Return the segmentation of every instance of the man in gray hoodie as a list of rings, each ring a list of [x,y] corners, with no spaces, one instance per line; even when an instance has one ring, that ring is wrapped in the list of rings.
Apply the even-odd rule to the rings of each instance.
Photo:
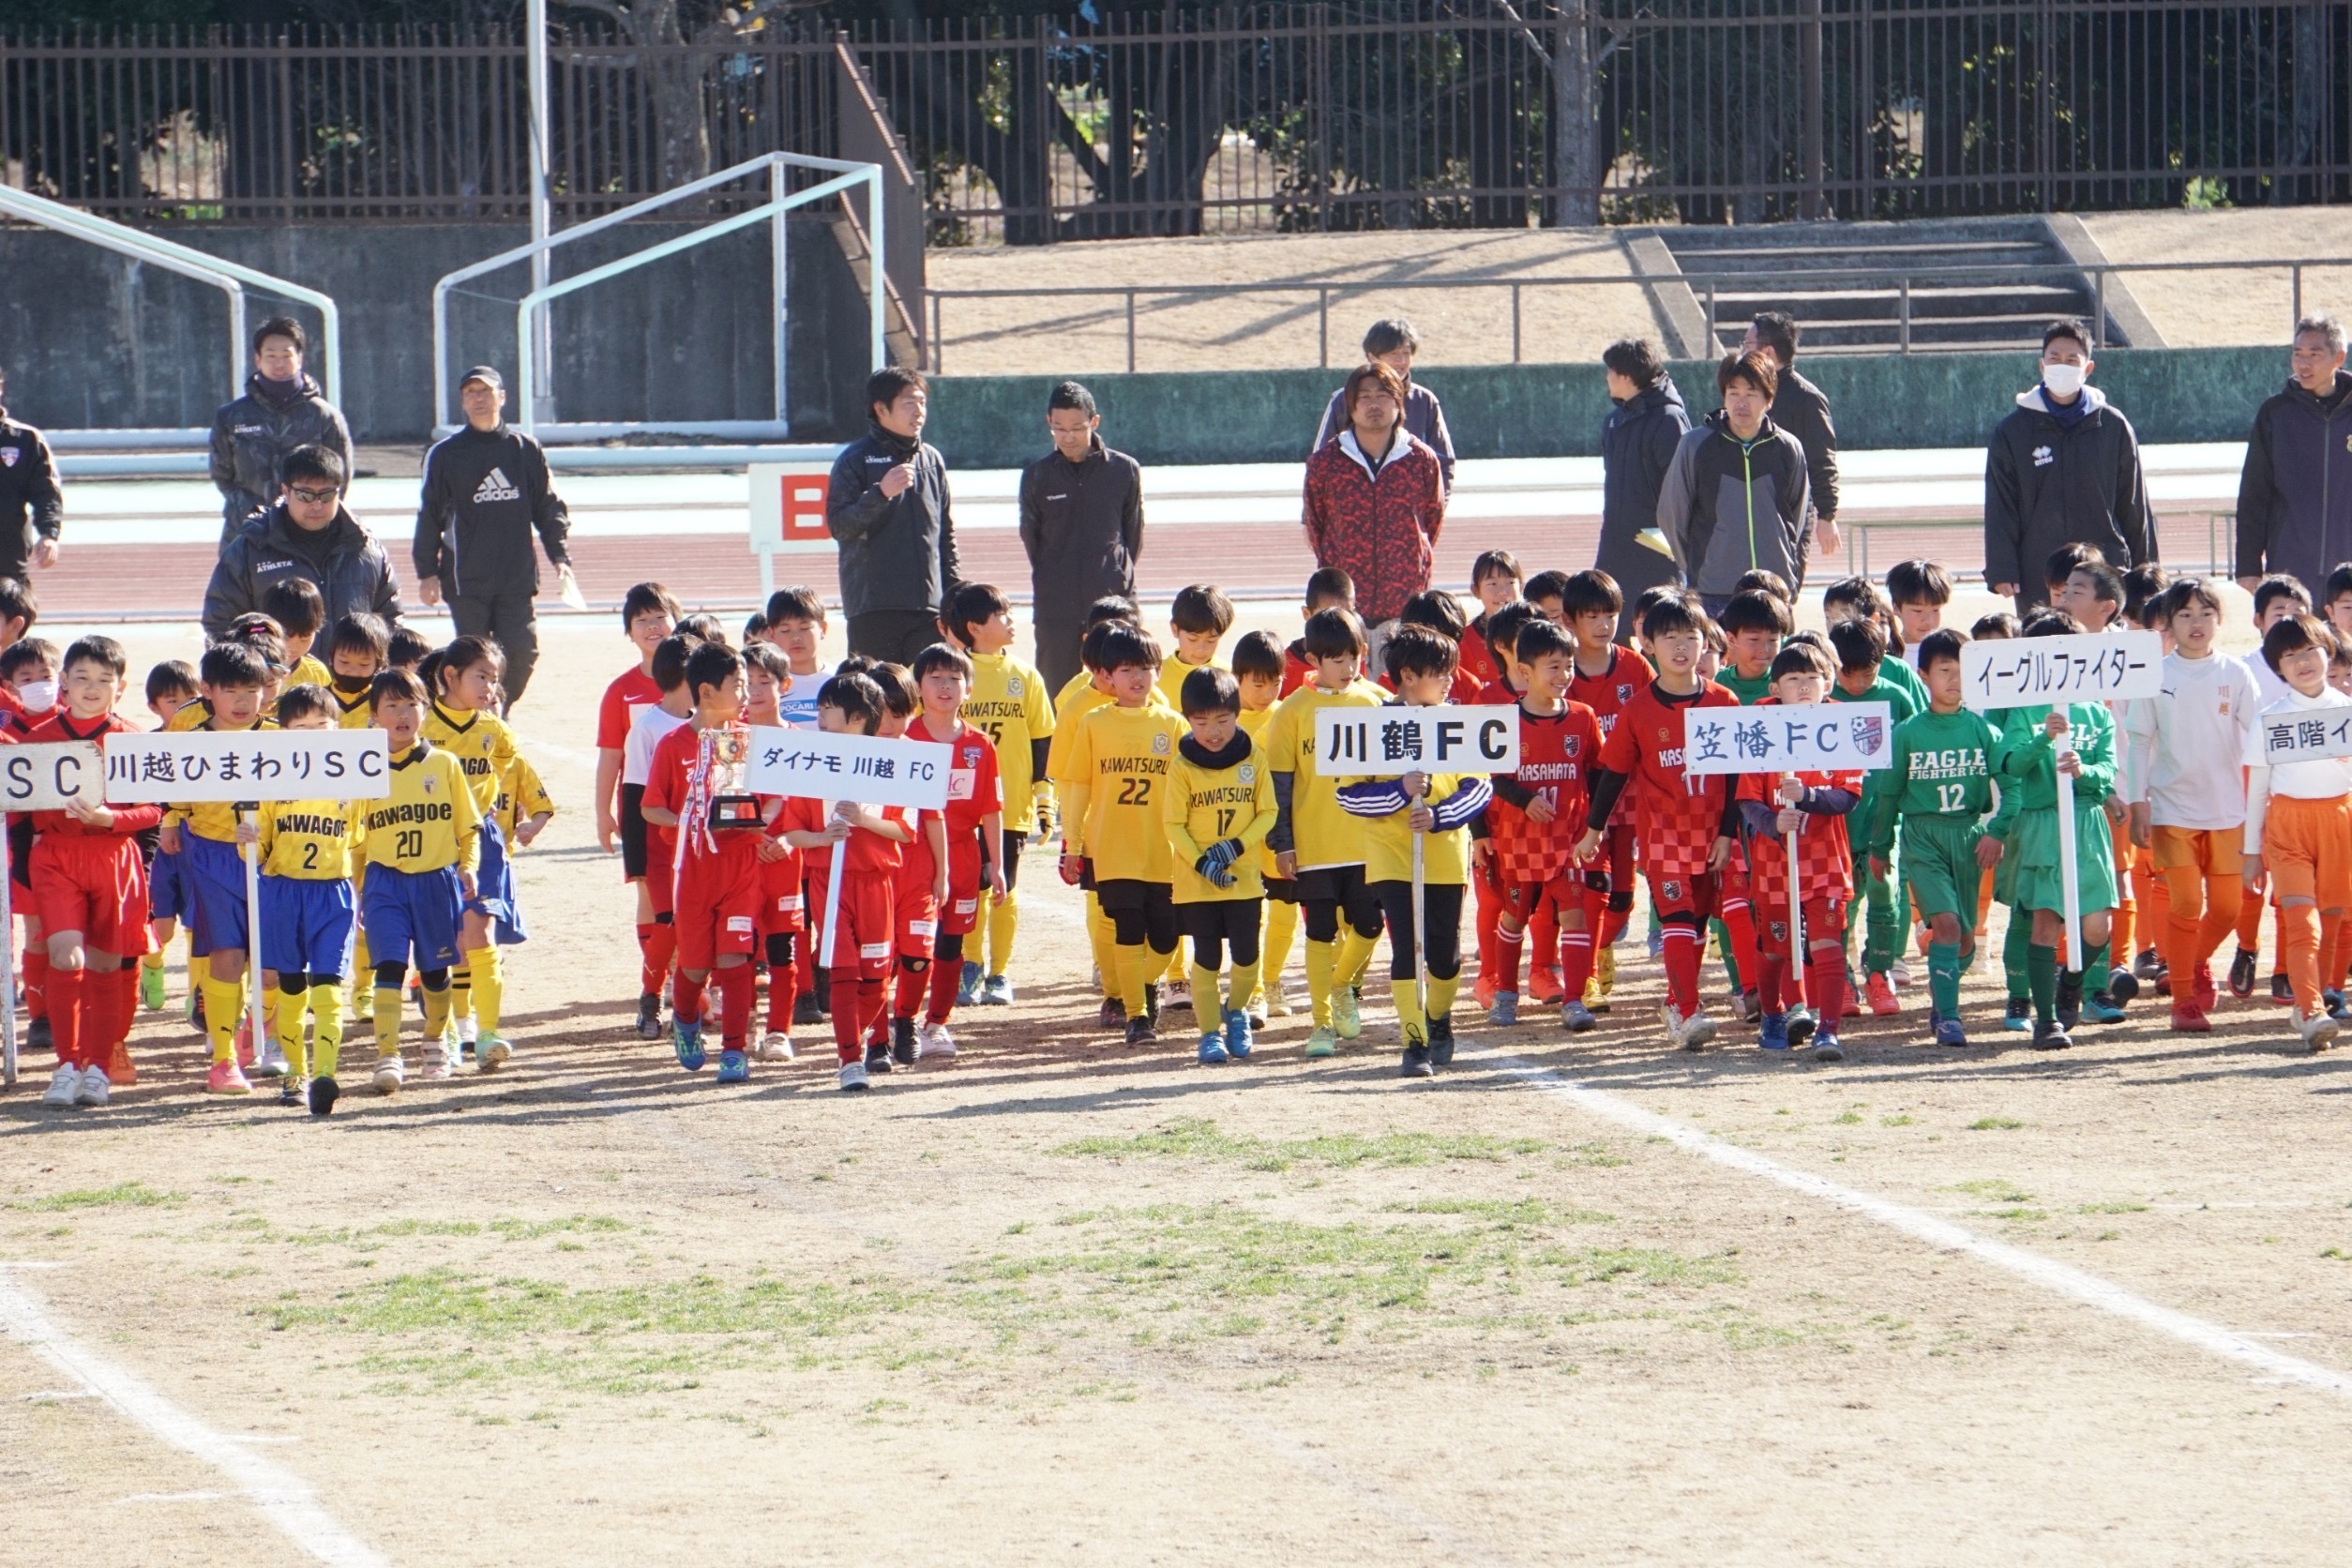
[[[1657,523],[1689,588],[1697,593],[1709,616],[1720,615],[1741,574],[1754,569],[1770,570],[1791,583],[1800,580],[1811,523],[1806,452],[1798,439],[1774,425],[1768,415],[1778,387],[1778,368],[1768,351],[1729,354],[1719,363],[1716,378],[1724,407],[1681,439],[1665,476],[1658,502]]]

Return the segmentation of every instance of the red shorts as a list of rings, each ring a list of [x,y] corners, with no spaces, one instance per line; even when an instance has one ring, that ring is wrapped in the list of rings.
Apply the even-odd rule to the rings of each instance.
[[[946,904],[939,911],[939,931],[942,934],[965,935],[975,929],[982,874],[981,848],[976,834],[951,838]]]
[[[143,955],[150,948],[148,884],[136,840],[124,836],[76,836],[50,834],[36,838],[28,871],[35,912],[45,935],[79,930],[87,947],[122,957]]]
[[[761,932],[762,937],[801,932],[808,927],[804,894],[804,870],[801,854],[797,851],[780,859],[761,863]]]
[[[1851,900],[1854,891],[1852,863],[1844,853],[1823,852],[1804,842],[1801,834],[1799,848],[1799,893],[1803,903],[1833,902],[1841,906]],[[1748,892],[1756,910],[1776,912],[1785,919],[1789,901],[1786,848],[1779,840],[1757,836],[1750,840],[1746,849],[1750,865]]]
[[[1652,904],[1661,919],[1676,915],[1694,916],[1703,921],[1714,917],[1719,896],[1715,873],[1702,871],[1695,873],[1680,867],[1647,871]]]
[[[1515,882],[1504,884],[1500,891],[1500,902],[1524,927],[1547,898],[1556,912],[1580,909],[1584,889],[1582,873],[1568,869],[1545,882]]]
[[[836,923],[832,971],[837,974],[853,972],[863,980],[881,980],[889,974],[895,941],[893,885],[890,878],[852,872],[844,879]],[[822,962],[823,913],[827,897],[829,861],[812,863],[807,883],[813,952]]]
[[[896,951],[902,957],[927,959],[933,956],[940,926],[940,909],[932,895],[932,869],[927,855],[919,867],[902,863],[892,895]]]
[[[682,970],[707,971],[720,956],[751,956],[758,946],[762,891],[760,864],[746,854],[733,853],[717,855],[690,854],[681,870],[673,926],[676,935],[676,963]]]
[[[647,869],[645,881],[652,908],[656,915],[671,913],[674,908],[675,874],[674,867],[675,837],[671,830],[649,826],[647,845]]]

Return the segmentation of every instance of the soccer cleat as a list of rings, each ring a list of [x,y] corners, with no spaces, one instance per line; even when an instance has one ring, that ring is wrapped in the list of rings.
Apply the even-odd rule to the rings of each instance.
[[[1800,1005],[1792,1008],[1787,1015],[1788,1040],[1792,1048],[1802,1047],[1811,1039],[1817,1027],[1817,1018],[1809,1009]]]
[[[640,1038],[651,1041],[660,1039],[664,1033],[661,1018],[661,999],[657,994],[642,993],[639,1000],[635,1029]]]
[[[1549,1007],[1558,1004],[1564,993],[1560,968],[1556,964],[1547,965],[1538,964],[1530,966],[1527,993],[1537,1004]]]
[[[291,1074],[280,1077],[278,1100],[281,1106],[295,1107],[304,1103],[306,1086],[303,1079]]]
[[[445,1081],[453,1076],[449,1041],[445,1037],[427,1041],[422,1049],[418,1077],[421,1081]]]
[[[700,1071],[706,1063],[706,1053],[701,1038],[701,1023],[699,1019],[690,1021],[678,1018],[673,1015],[671,1031],[673,1052],[680,1066],[686,1072]]]
[[[980,988],[979,1001],[982,1005],[1011,1005],[1016,1000],[1015,990],[1007,976],[1003,974],[993,974],[986,977]]]
[[[2242,1000],[2252,997],[2255,988],[2258,955],[2242,947],[2238,947],[2228,972],[2228,988],[2232,994]]]
[[[1224,1044],[1229,1058],[1235,1061],[1246,1061],[1254,1049],[1254,1025],[1246,1012],[1229,1010],[1226,1015],[1224,1026]]]
[[[1158,1010],[1190,1010],[1193,1003],[1189,980],[1178,980],[1158,987]]]
[[[214,1062],[208,1072],[205,1088],[206,1093],[224,1094],[244,1094],[251,1093],[251,1086],[235,1061]]]
[[[2054,1050],[2070,1048],[2073,1043],[2063,1024],[2053,1019],[2045,1021],[2037,1020],[2033,1026],[2032,1048],[2038,1050]]]
[[[720,1084],[745,1083],[749,1078],[749,1058],[744,1050],[737,1048],[726,1048],[721,1051],[718,1070],[714,1080]]]
[[[404,1065],[400,1058],[397,1055],[379,1056],[372,1070],[372,1086],[378,1093],[387,1095],[395,1093],[401,1088],[404,1080]]]
[[[2152,947],[2142,950],[2135,957],[2132,967],[2136,976],[2144,981],[2153,983],[2164,973],[2165,966],[2159,951]]]
[[[840,1065],[837,1075],[837,1088],[845,1092],[865,1092],[870,1088],[867,1068],[862,1062],[852,1061]]]
[[[1123,1030],[1126,1019],[1126,1013],[1123,1001],[1113,998],[1106,998],[1098,1010],[1098,1027],[1113,1030]]]
[[[137,1073],[129,1052],[127,1041],[119,1040],[110,1047],[105,1070],[112,1086],[128,1087],[137,1084]]]
[[[340,1094],[339,1086],[332,1076],[322,1075],[311,1079],[308,1091],[309,1112],[315,1117],[328,1116]]]
[[[1317,1026],[1310,1033],[1304,1045],[1304,1055],[1310,1059],[1331,1058],[1335,1054],[1336,1039],[1334,1032],[1327,1026]]]
[[[2270,983],[2270,1002],[2275,1005],[2293,1006],[2295,1003],[2291,980],[2283,973],[2273,973]]]
[[[1487,1020],[1490,1025],[1498,1027],[1515,1027],[1519,1021],[1517,1011],[1518,996],[1516,992],[1503,991],[1496,993],[1487,1010]]]
[[[2199,963],[2196,969],[2193,980],[2192,1001],[2200,1011],[2209,1014],[2218,1004],[2219,989],[2209,963]]]
[[[278,1040],[273,1036],[265,1040],[257,1061],[248,1063],[259,1077],[280,1078],[288,1073],[290,1065]]]
[[[1430,1048],[1426,1043],[1409,1033],[1400,1063],[1399,1076],[1406,1078],[1427,1078],[1434,1076]]]
[[[1595,951],[1593,973],[1587,988],[1587,1003],[1595,1013],[1606,1013],[1617,974],[1617,963],[1613,947],[1602,946]]]
[[[38,1051],[53,1049],[53,1040],[50,1021],[45,1015],[31,1018],[28,1024],[23,1043],[28,1050]]]
[[[491,1033],[477,1036],[476,1052],[479,1072],[494,1073],[513,1057],[512,1044],[499,1034]]]
[[[150,1011],[162,1011],[168,1004],[165,969],[160,966],[147,966],[142,965],[139,985],[142,1006]]]
[[[1251,1003],[1245,1012],[1245,1016],[1253,1030],[1267,1027],[1270,1016],[1266,995],[1261,991]]]
[[[944,1023],[934,1023],[927,1021],[918,1029],[916,1040],[916,1052],[918,1059],[953,1058],[957,1054],[958,1047],[955,1037]]]
[[[2212,1026],[2207,1012],[2193,1000],[2175,999],[2171,1005],[2169,1026],[2172,1033],[2210,1033]]]
[[[1585,1033],[1594,1028],[1598,1021],[1592,1010],[1581,1000],[1570,1000],[1562,1003],[1560,1013],[1561,1023],[1570,1033]]]
[[[1157,1043],[1158,1036],[1153,1021],[1149,1016],[1130,1018],[1127,1022],[1124,1034],[1124,1044],[1131,1048]]]
[[[1203,1033],[1199,1038],[1197,1063],[1204,1066],[1223,1064],[1229,1061],[1229,1055],[1226,1048],[1222,1030],[1212,1030]]]
[[[70,1063],[63,1063],[55,1069],[49,1086],[42,1095],[41,1104],[49,1108],[70,1108],[75,1103],[80,1088],[82,1074],[78,1067]]]
[[[1266,1015],[1276,1018],[1293,1016],[1301,1010],[1278,981],[1266,984],[1260,994]]]
[[[761,1061],[788,1062],[795,1060],[795,1051],[790,1034],[771,1031],[763,1034],[756,1049],[756,1055]]]
[[[1898,988],[1908,988],[1913,982],[1913,973],[1906,958],[1898,956],[1893,960],[1890,973],[1892,983]]]
[[[1787,1016],[1784,1013],[1765,1014],[1759,1021],[1758,1047],[1767,1050],[1787,1050],[1790,1046]]]
[[[2141,988],[2140,978],[2128,970],[2118,967],[2110,971],[2105,992],[2118,1007],[2127,1005],[2137,998]]]
[[[1964,1024],[1957,1017],[1937,1018],[1934,1029],[1934,1038],[1937,1045],[1944,1047],[1964,1048],[1969,1044]]]
[[[2125,1012],[2112,994],[2105,990],[2091,993],[2086,1000],[2084,1010],[2091,1021],[2103,1025],[2111,1025],[2125,1021]]]
[[[983,979],[983,967],[977,960],[966,960],[962,963],[956,1001],[958,1006],[972,1006],[979,1004]]]
[[[894,1018],[892,1021],[890,1053],[895,1066],[910,1067],[916,1063],[918,1051],[916,1027],[913,1018]]]
[[[1717,1033],[1717,1024],[1701,1006],[1686,1018],[1675,1017],[1672,1031],[1680,1048],[1687,1051],[1700,1051],[1712,1043]]]
[[[1873,1016],[1892,1016],[1901,1013],[1901,1004],[1892,977],[1886,972],[1872,972],[1867,978],[1865,988],[1865,1001]]]
[[[2029,998],[2012,996],[2006,1000],[2002,1029],[2012,1032],[2027,1032],[2032,1026],[2032,1004]]]
[[[1753,988],[1741,990],[1734,1001],[1734,1011],[1741,1023],[1757,1023],[1763,1016],[1759,991]]]
[[[1428,1038],[1431,1063],[1437,1067],[1450,1066],[1454,1058],[1455,1040],[1451,1018],[1446,1016],[1428,1019]]]
[[[795,999],[792,1021],[794,1025],[806,1027],[820,1025],[829,1021],[829,1013],[813,990],[803,990]],[[856,1087],[864,1087],[863,1082]]]
[[[1483,972],[1474,982],[1472,988],[1474,1001],[1479,1007],[1491,1011],[1496,998],[1500,993],[1494,977]]]
[[[1335,988],[1333,1000],[1333,1009],[1335,1033],[1342,1039],[1350,1040],[1360,1037],[1363,1032],[1360,997],[1354,988],[1343,986]]]
[[[2058,1021],[2063,1029],[2070,1030],[2079,1024],[2083,1003],[2083,976],[2080,972],[2065,971],[2058,976],[2055,1008]]]
[[[1842,1062],[1845,1058],[1845,1053],[1835,1032],[1821,1029],[1813,1036],[1812,1052],[1815,1060],[1822,1062]]]
[[[2332,990],[2322,993],[2327,1011],[2340,1022],[2352,1022],[2352,999],[2348,999],[2345,992]]]
[[[869,1041],[865,1049],[864,1064],[868,1075],[887,1075],[894,1069],[890,1049],[886,1043]]]
[[[2303,1016],[2299,1009],[2296,1016],[2296,1028],[2301,1053],[2310,1054],[2328,1048],[2337,1038],[2340,1027],[2336,1019],[2324,1012]]]

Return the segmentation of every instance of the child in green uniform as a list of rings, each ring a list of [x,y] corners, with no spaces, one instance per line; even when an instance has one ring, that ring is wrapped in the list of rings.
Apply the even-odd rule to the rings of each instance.
[[[2113,719],[2103,703],[2073,703],[2063,709],[2037,706],[2009,709],[2004,716],[1998,776],[2018,793],[2013,913],[2028,912],[2032,923],[2027,972],[2034,1013],[2033,1045],[2039,1049],[2065,1048],[2073,1044],[2067,1030],[2080,1018],[2084,974],[2108,972],[2109,912],[2116,902],[2116,869],[2103,803],[2113,787],[2118,765]],[[2064,925],[2057,776],[2060,770],[2073,776],[2076,874],[2084,953],[2069,954],[2074,967],[2058,975],[2057,948]],[[2061,611],[2040,612],[2023,632],[2027,638],[2080,634],[2080,624]]]
[[[1873,1015],[1891,1016],[1902,1010],[1892,967],[1899,954],[1906,924],[1894,896],[1899,852],[1886,874],[1873,873],[1866,852],[1858,844],[1855,849],[1858,895],[1847,906],[1847,933],[1849,943],[1856,922],[1864,922],[1862,992]],[[1888,676],[1884,628],[1875,620],[1856,617],[1832,624],[1829,634],[1839,672],[1828,695],[1833,702],[1887,702],[1892,725],[1899,726],[1915,716],[1924,704],[1913,700],[1908,688]],[[1882,770],[1866,774],[1860,821],[1874,822],[1879,794],[1892,787],[1894,775]],[[1898,657],[1892,663],[1908,677],[1908,667]]]
[[[1986,837],[1982,824],[1994,807],[1993,776],[2000,748],[1999,734],[1986,718],[1962,706],[1961,649],[1967,640],[1954,630],[1931,631],[1921,644],[1919,671],[1930,694],[1930,709],[1895,726],[1892,761],[1873,804],[1867,850],[1873,881],[1887,881],[1895,858],[1897,818],[1901,822],[1900,865],[1909,897],[1929,926],[1930,1021],[1937,1044],[1957,1047],[1968,1044],[1957,1011],[1964,951],[1972,955],[1974,919],[1982,870],[2000,857],[2000,842]]]

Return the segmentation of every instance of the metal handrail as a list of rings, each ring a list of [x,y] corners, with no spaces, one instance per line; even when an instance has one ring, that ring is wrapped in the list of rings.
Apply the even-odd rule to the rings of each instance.
[[[323,384],[329,402],[337,400],[340,388],[339,310],[331,295],[12,187],[0,186],[0,211],[113,251],[221,289],[228,299],[230,316],[229,396],[234,399],[243,387],[247,364],[245,288],[310,305],[322,313],[324,346]]]
[[[867,174],[880,241],[881,171],[873,164],[784,152],[769,152],[613,211],[452,271],[437,280],[433,292],[433,427],[438,432],[455,429],[449,382],[447,299],[458,284],[532,258],[765,169],[771,175],[771,201],[754,211],[781,219],[783,211],[810,200],[808,192],[789,203],[780,188],[783,169],[798,167]],[[785,407],[783,339],[784,324],[780,309],[776,327],[776,403],[781,420]],[[779,234],[773,248],[779,306],[783,298],[784,243]],[[878,317],[874,329],[877,369],[882,365],[882,324]],[[814,188],[829,192],[845,188],[837,179]],[[527,399],[518,399],[526,420],[535,413]],[[525,315],[523,343],[530,342],[530,318]],[[729,233],[746,225],[730,220]],[[672,244],[666,255],[686,247]]]
[[[941,302],[945,299],[1123,297],[1128,373],[1137,370],[1137,302],[1139,297],[1191,299],[1263,294],[1317,295],[1319,368],[1329,367],[1329,313],[1333,295],[1411,290],[1509,289],[1512,296],[1512,364],[1522,363],[1522,290],[1541,288],[1613,286],[1639,288],[1681,285],[1703,296],[1709,334],[1716,328],[1715,298],[1722,293],[1749,293],[1802,284],[1864,283],[1898,294],[1898,354],[1912,354],[1910,303],[1916,282],[2020,280],[2047,277],[2088,279],[2093,294],[2093,348],[2103,348],[2106,280],[2111,274],[2287,270],[2291,287],[2290,326],[2302,318],[2304,269],[2352,269],[2352,259],[2305,257],[2226,261],[1978,264],[1868,266],[1776,271],[1609,273],[1516,278],[1372,279],[1328,281],[1216,284],[1097,284],[1030,288],[927,289],[931,312],[930,371],[943,374],[944,339]]]

